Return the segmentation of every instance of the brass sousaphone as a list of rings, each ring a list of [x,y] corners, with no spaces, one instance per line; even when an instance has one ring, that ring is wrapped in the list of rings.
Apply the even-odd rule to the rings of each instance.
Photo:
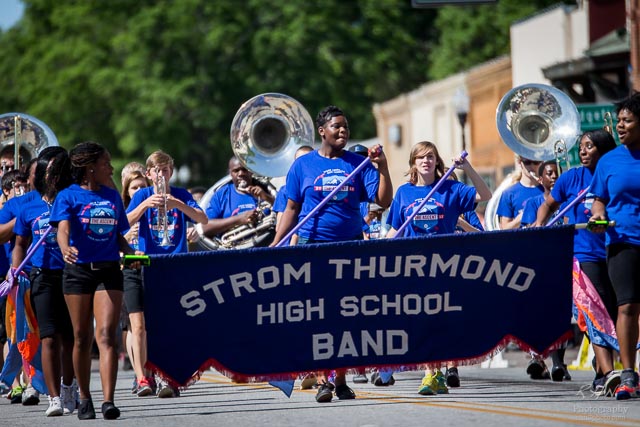
[[[496,111],[496,122],[499,133],[505,144],[522,158],[543,161],[555,159],[558,164],[558,172],[562,172],[562,162],[569,169],[568,151],[577,143],[580,132],[580,116],[576,106],[565,93],[556,88],[541,84],[527,84],[512,89],[501,99]],[[489,201],[485,213],[485,229],[490,230],[500,229],[496,211],[502,192],[511,185],[513,177],[509,175],[498,187]]]
[[[54,133],[45,123],[34,117],[24,113],[12,112],[0,115],[0,153],[4,153],[8,150],[13,151],[14,163],[13,168],[17,169],[24,165],[34,158],[45,148],[49,146],[59,146],[58,141]],[[8,170],[7,165],[1,164],[2,173]]]
[[[312,146],[314,142],[314,124],[307,110],[295,99],[281,93],[265,93],[256,96],[245,102],[236,113],[231,126],[230,135],[232,149],[235,155],[248,170],[255,174],[255,178],[275,196],[276,190],[269,179],[285,176],[294,160],[295,153],[300,146],[307,145]],[[247,225],[239,226],[218,237],[209,238],[204,235],[201,224],[196,226],[200,239],[197,246],[205,250],[228,249],[239,249],[268,244],[267,240],[273,238],[276,215],[268,204],[262,200],[259,207],[262,213],[262,219],[255,227]],[[214,193],[232,179],[227,175],[209,188],[200,201],[200,206],[206,210]]]

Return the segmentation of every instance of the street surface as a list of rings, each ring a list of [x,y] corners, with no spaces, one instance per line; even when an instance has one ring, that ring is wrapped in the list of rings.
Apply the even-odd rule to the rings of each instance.
[[[571,371],[574,380],[568,382],[536,381],[529,379],[525,372],[527,356],[520,352],[507,353],[510,365],[516,367],[484,369],[477,365],[460,368],[461,387],[452,389],[448,395],[422,396],[417,393],[422,377],[422,372],[404,372],[395,375],[395,386],[377,387],[370,384],[350,384],[357,394],[357,399],[349,401],[334,400],[324,404],[315,403],[315,390],[295,390],[291,398],[267,384],[233,384],[225,377],[214,371],[204,373],[199,382],[183,392],[181,398],[159,399],[154,396],[140,398],[130,393],[133,371],[119,371],[115,402],[122,412],[121,418],[113,423],[123,426],[171,426],[178,425],[201,426],[352,426],[363,427],[386,426],[497,426],[608,426],[640,426],[640,399],[617,401],[612,398],[594,397],[588,389],[594,374],[590,371]],[[79,421],[76,415],[50,418],[44,416],[47,405],[45,396],[39,405],[28,407],[10,404],[5,398],[0,401],[0,426],[17,426],[87,425],[92,423]],[[91,385],[94,402],[98,413],[96,422],[103,422],[99,413],[101,398],[99,375],[94,369]],[[566,360],[569,364],[573,357],[568,353]]]

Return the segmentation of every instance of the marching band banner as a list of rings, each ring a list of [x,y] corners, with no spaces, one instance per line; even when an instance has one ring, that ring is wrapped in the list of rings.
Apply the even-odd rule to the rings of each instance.
[[[525,349],[545,354],[571,335],[573,226],[490,232],[416,238],[320,244],[279,248],[261,248],[155,256],[144,270],[145,302],[149,363],[176,384],[185,386],[211,365],[238,381],[290,380],[294,374],[342,368],[383,367],[408,368],[454,360],[459,365],[479,362],[512,340]]]

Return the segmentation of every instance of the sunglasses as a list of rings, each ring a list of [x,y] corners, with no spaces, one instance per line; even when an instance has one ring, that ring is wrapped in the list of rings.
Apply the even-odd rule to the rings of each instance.
[[[534,165],[542,163],[541,161],[532,160],[526,159],[522,160],[522,162],[525,166],[527,166]]]

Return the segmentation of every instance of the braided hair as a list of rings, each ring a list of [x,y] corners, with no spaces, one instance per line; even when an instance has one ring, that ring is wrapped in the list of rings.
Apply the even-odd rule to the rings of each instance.
[[[81,184],[86,176],[88,166],[97,162],[100,157],[106,152],[106,148],[95,142],[89,141],[87,142],[83,142],[78,144],[69,151],[69,156],[71,164],[71,171],[72,181],[77,184]]]

